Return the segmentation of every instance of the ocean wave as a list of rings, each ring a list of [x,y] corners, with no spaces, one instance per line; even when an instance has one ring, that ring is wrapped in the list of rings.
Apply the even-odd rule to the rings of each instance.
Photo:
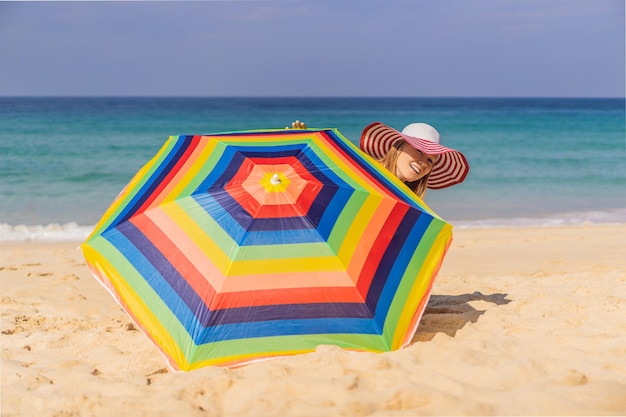
[[[543,227],[589,225],[613,225],[626,224],[626,208],[607,211],[596,211],[564,213],[547,217],[533,217],[499,218],[468,220],[454,220],[450,221],[455,228],[464,229],[522,227]],[[71,222],[64,224],[32,225],[18,225],[0,224],[0,243],[5,242],[83,242],[93,230],[95,226],[83,226]]]
[[[543,217],[529,217],[499,218],[450,221],[457,228],[469,229],[474,228],[494,228],[517,227],[545,227],[564,226],[587,225],[611,225],[626,224],[626,208],[606,211],[569,212]]]
[[[95,226],[81,226],[73,222],[64,224],[32,225],[18,225],[0,224],[0,242],[81,242],[85,240],[93,230]]]

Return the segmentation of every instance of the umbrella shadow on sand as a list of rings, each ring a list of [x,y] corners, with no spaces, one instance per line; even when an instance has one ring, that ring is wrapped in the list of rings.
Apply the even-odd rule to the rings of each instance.
[[[474,323],[478,321],[479,317],[494,305],[498,306],[507,304],[513,301],[506,298],[508,294],[499,293],[487,295],[477,292],[471,294],[453,295],[432,295],[429,301],[412,342],[428,341],[432,340],[437,333],[444,333],[452,337],[468,323]]]

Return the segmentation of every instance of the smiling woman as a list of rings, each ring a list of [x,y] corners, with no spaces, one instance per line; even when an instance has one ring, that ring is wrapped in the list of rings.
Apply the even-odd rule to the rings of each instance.
[[[440,135],[435,128],[425,123],[411,123],[400,132],[379,122],[374,122],[366,127],[363,131],[360,143],[361,149],[376,159],[387,169],[393,173],[421,198],[423,198],[427,188],[436,189],[445,188],[463,182],[469,171],[469,165],[464,155],[456,150],[440,145]]]

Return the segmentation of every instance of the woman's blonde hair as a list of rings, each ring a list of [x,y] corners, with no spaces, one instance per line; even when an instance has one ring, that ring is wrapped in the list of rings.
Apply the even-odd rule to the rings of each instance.
[[[406,140],[397,140],[392,146],[385,156],[378,161],[382,166],[395,175],[396,173],[396,167],[399,154],[405,147],[410,145]],[[404,182],[407,187],[413,191],[418,197],[423,198],[426,192],[429,174],[413,182]]]

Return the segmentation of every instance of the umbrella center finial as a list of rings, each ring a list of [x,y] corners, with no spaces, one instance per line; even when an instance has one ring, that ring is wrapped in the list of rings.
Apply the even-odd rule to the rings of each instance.
[[[270,180],[270,183],[273,185],[277,185],[281,183],[281,180],[278,173],[274,173]]]

